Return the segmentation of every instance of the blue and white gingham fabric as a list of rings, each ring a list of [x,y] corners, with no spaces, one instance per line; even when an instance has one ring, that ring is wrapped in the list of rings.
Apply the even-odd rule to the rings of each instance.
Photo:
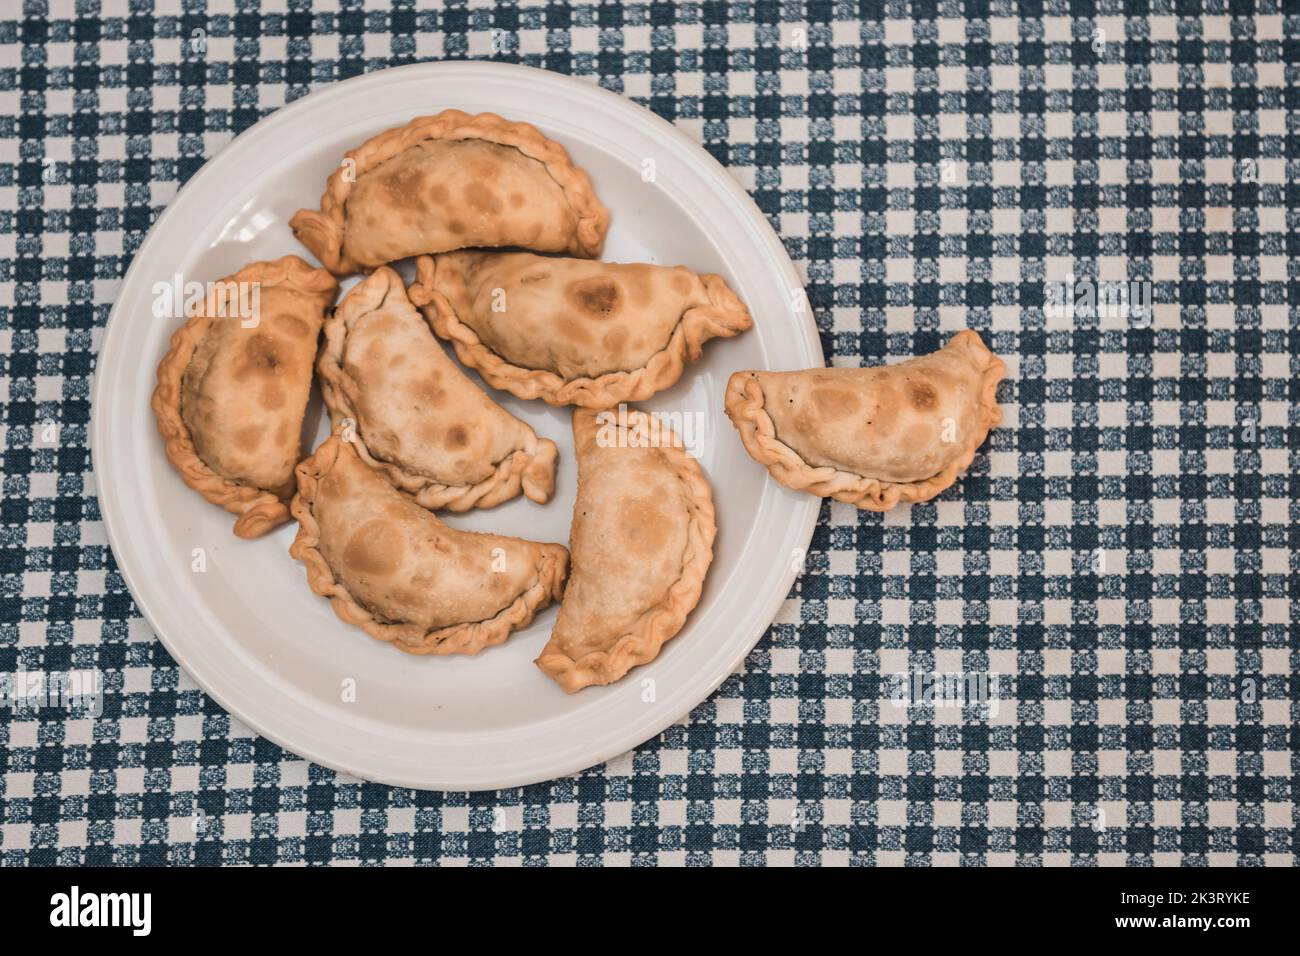
[[[1300,634],[1294,621],[1300,590],[1300,14],[1277,0],[932,0],[850,3],[438,4],[400,0],[0,0],[0,404],[4,477],[0,518],[0,673],[98,671],[105,681],[102,715],[0,706],[0,864],[447,863],[1294,865],[1300,852]],[[136,612],[106,544],[87,447],[90,382],[103,325],[134,250],[181,183],[233,136],[288,101],[344,78],[421,59],[496,58],[576,75],[643,103],[702,142],[754,196],[799,265],[832,364],[873,364],[935,349],[957,327],[975,327],[1008,363],[1004,420],[964,481],[933,502],[880,515],[825,503],[805,572],[740,674],[660,738],[581,776],[492,794],[427,794],[363,783],[302,762],[228,717],[179,670]],[[891,673],[998,674],[998,707],[895,707]],[[1147,319],[1044,313],[1050,283],[1150,282]]]

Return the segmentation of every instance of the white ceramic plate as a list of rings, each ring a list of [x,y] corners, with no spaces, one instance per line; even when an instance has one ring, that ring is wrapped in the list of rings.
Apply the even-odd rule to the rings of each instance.
[[[91,442],[98,492],[111,546],[136,602],[177,662],[224,708],[289,751],[361,778],[426,789],[488,789],[528,784],[583,770],[637,746],[685,715],[740,666],[786,596],[815,524],[819,499],[782,489],[747,455],[723,411],[724,385],[734,369],[819,367],[824,361],[810,312],[793,306],[801,282],[776,235],[739,185],[695,143],[647,110],[587,83],[525,67],[477,62],[417,64],[345,81],[287,106],[238,137],[200,170],[160,217],[130,266],[108,324],[96,369]],[[652,411],[691,413],[700,427],[699,459],[714,488],[719,527],[714,560],[700,605],[657,660],[614,685],[567,696],[533,665],[555,619],[553,608],[503,645],[469,659],[407,656],[338,621],[326,601],[309,592],[302,567],[287,554],[296,524],[251,543],[232,536],[233,517],[190,491],[167,464],[149,407],[157,366],[178,319],[153,319],[154,284],[180,274],[187,281],[215,281],[249,261],[305,252],[286,225],[298,207],[316,207],[325,180],[346,151],[379,131],[449,107],[527,120],[568,148],[613,214],[605,259],[677,264],[722,274],[752,309],[756,327],[734,340],[714,340],[677,385],[643,406]],[[446,518],[453,526],[566,543],[576,480],[568,412],[494,392],[495,399],[561,447],[556,496],[544,507],[521,498],[491,511]],[[308,414],[309,437],[326,433],[318,400]],[[194,571],[199,548],[207,570]]]

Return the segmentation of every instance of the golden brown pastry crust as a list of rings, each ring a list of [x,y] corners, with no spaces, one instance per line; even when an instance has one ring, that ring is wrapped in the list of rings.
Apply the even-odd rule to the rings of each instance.
[[[538,438],[533,429],[504,410],[457,368],[408,299],[401,279],[391,268],[381,267],[349,292],[324,325],[324,341],[317,364],[323,396],[336,429],[347,419],[355,423],[355,449],[360,457],[426,508],[458,511],[491,507],[518,495],[522,489],[531,500],[544,504],[553,492],[557,450],[553,441]],[[400,363],[360,380],[351,345],[356,328],[369,347],[394,351],[385,360]],[[367,388],[382,389],[383,395],[366,395]],[[366,322],[385,323],[366,330]],[[380,437],[370,436],[372,425]]]
[[[188,486],[199,492],[205,499],[239,516],[233,532],[241,538],[258,538],[289,519],[287,501],[292,492],[292,461],[285,487],[260,487],[216,471],[200,457],[182,410],[187,370],[214,322],[238,320],[211,317],[219,313],[215,299],[220,287],[230,283],[259,283],[263,311],[271,311],[272,297],[287,294],[301,297],[300,310],[314,316],[314,326],[305,318],[304,339],[295,350],[307,370],[300,396],[291,396],[288,403],[297,407],[291,440],[297,443],[310,385],[310,371],[323,314],[337,295],[337,280],[324,270],[314,268],[292,254],[275,261],[252,263],[217,283],[203,308],[172,334],[169,350],[158,367],[156,388],[150,401],[168,460]]]
[[[391,260],[367,255],[359,259],[346,253],[347,203],[355,183],[367,173],[424,141],[479,140],[518,150],[522,155],[542,163],[550,176],[561,189],[575,218],[575,227],[566,246],[539,250],[585,257],[599,256],[609,224],[609,213],[597,197],[585,171],[574,165],[563,146],[547,138],[531,124],[509,121],[494,113],[469,114],[450,108],[432,116],[418,117],[405,125],[382,132],[344,155],[353,162],[343,165],[330,176],[318,210],[302,209],[289,222],[297,238],[333,273],[340,275],[366,270]],[[450,251],[445,249],[417,249],[406,253]],[[511,245],[515,242],[500,242],[495,245]]]
[[[653,660],[667,641],[677,635],[698,603],[711,558],[716,526],[710,487],[699,466],[669,429],[659,424],[657,447],[636,447],[637,436],[652,434],[649,415],[628,409],[625,428],[614,413],[575,409],[573,417],[579,484],[571,533],[572,575],[552,635],[535,663],[568,693],[618,680],[633,667]]]
[[[335,433],[296,468],[298,491],[289,506],[300,527],[289,554],[304,564],[312,592],[329,599],[338,618],[359,627],[369,635],[414,655],[475,654],[483,648],[503,643],[512,631],[529,626],[537,611],[560,598],[567,570],[567,550],[562,546],[451,529],[390,486],[378,473],[361,463],[354,446]],[[389,619],[360,601],[335,572],[322,551],[322,526],[315,511],[325,483],[337,469],[347,474],[346,481],[365,484],[358,497],[367,497],[366,514],[391,522],[412,522],[413,533],[403,541],[433,539],[432,551],[442,555],[445,567],[431,569],[432,576],[466,574],[466,562],[457,560],[456,550],[474,551],[477,561],[484,549],[495,545],[528,557],[532,563],[523,569],[523,584],[513,594],[503,593],[500,610],[482,620],[467,620],[441,626],[429,626]],[[495,586],[491,579],[476,588],[450,585],[436,598],[440,601],[454,601],[456,593],[481,595]],[[343,555],[366,531],[363,527],[350,529],[353,536],[341,547]],[[374,546],[385,550],[394,545],[394,539],[384,534]],[[382,574],[364,566],[360,574],[373,573],[379,580],[377,588],[385,586]]]
[[[1005,364],[990,352],[975,331],[964,330],[956,334],[942,351],[888,367],[887,374],[897,377],[919,368],[939,356],[964,363],[975,383],[965,400],[973,404],[970,426],[945,454],[946,459],[934,474],[917,480],[894,481],[848,471],[826,464],[811,464],[782,438],[765,404],[765,391],[760,379],[766,373],[738,372],[730,377],[725,398],[725,408],[751,457],[768,468],[775,480],[788,487],[850,503],[866,510],[885,511],[898,504],[929,500],[951,486],[970,464],[991,428],[1000,422],[1002,414],[996,400],[996,388],[1005,373]],[[816,372],[869,372],[878,374],[886,369],[809,370]],[[770,373],[799,375],[804,373]]]
[[[733,337],[753,325],[748,309],[720,276],[679,270],[697,287],[684,310],[671,302],[670,332],[639,367],[615,369],[603,374],[567,376],[554,368],[530,368],[511,363],[485,342],[452,302],[466,302],[464,263],[507,258],[526,267],[534,261],[556,270],[579,265],[585,273],[605,268],[611,281],[618,282],[617,273],[609,271],[630,268],[619,264],[575,262],[513,253],[455,253],[433,257],[421,256],[417,261],[417,280],[409,290],[412,301],[421,308],[435,333],[452,343],[460,362],[475,369],[491,385],[527,400],[540,398],[553,406],[573,405],[594,409],[610,408],[620,403],[644,400],[678,382],[686,364],[700,359],[703,343],[715,337]],[[558,337],[575,334],[557,321],[577,323],[582,310],[574,308],[567,312],[556,310],[557,322],[550,326],[534,321],[533,328]],[[669,275],[678,270],[635,265]],[[606,364],[618,367],[617,357]]]

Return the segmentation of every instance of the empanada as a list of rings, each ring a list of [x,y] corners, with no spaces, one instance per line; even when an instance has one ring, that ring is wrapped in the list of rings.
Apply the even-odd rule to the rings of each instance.
[[[598,409],[647,398],[677,382],[686,362],[700,359],[702,343],[713,337],[731,337],[752,326],[749,311],[719,275],[697,274],[686,268],[554,258],[511,252],[456,252],[417,260],[417,280],[410,290],[412,301],[422,308],[437,334],[451,341],[461,362],[476,369],[489,384],[525,399],[541,398],[553,406],[572,405]]]
[[[362,628],[369,635],[413,654],[473,654],[485,647],[502,643],[512,630],[528,626],[537,611],[560,597],[567,568],[567,552],[564,546],[452,529],[391,485],[358,457],[355,447],[337,432],[297,467],[298,492],[290,505],[300,527],[289,553],[305,565],[311,590],[329,599],[339,619]]]
[[[294,255],[271,262],[255,262],[209,287],[205,302],[171,338],[170,349],[160,364],[151,403],[168,459],[186,483],[210,501],[239,516],[233,531],[241,538],[258,538],[289,518],[287,503],[294,490],[293,468],[301,458],[301,431],[323,315],[337,295],[337,281],[328,271],[313,268]]]
[[[336,428],[346,420],[355,422],[356,453],[369,465],[381,469],[394,485],[409,493],[425,508],[463,511],[473,507],[490,507],[524,492],[530,499],[544,504],[553,492],[557,450],[553,441],[538,438],[533,429],[500,407],[459,369],[410,302],[400,277],[391,268],[381,267],[348,293],[324,326],[324,344],[318,362],[323,395]]]
[[[893,365],[869,368],[822,368],[791,372],[745,371],[731,375],[724,405],[749,454],[785,486],[850,503],[867,510],[884,511],[901,502],[928,501],[951,485],[970,464],[991,428],[1002,419],[995,390],[1005,371],[1004,363],[990,352],[976,332],[964,329],[937,352]]]
[[[711,490],[701,470],[672,430],[631,408],[622,414],[574,409],[573,427],[579,475],[570,539],[573,570],[551,637],[536,663],[567,692],[617,681],[633,667],[657,658],[663,644],[678,633],[697,604],[710,563],[716,529]]]
[[[330,176],[318,210],[301,209],[289,222],[295,234],[330,271],[343,276],[417,254],[442,252],[469,247],[518,247],[594,258],[601,252],[610,216],[596,195],[585,172],[572,163],[566,150],[527,123],[512,123],[493,113],[471,115],[451,109],[381,133],[347,153],[339,169]]]

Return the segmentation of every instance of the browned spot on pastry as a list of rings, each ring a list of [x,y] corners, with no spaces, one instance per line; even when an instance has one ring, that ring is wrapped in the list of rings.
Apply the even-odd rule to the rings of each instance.
[[[495,162],[484,158],[470,163],[468,168],[473,176],[478,179],[490,181],[499,178],[501,170],[499,165]]]
[[[457,235],[463,235],[466,231],[466,227],[464,223],[457,219],[450,219],[447,224],[448,231]]]
[[[436,377],[428,379],[418,380],[412,387],[412,393],[418,407],[424,410],[437,407],[445,396],[445,391],[438,386]]]
[[[522,193],[514,192],[510,196],[510,203],[513,208],[521,208],[526,202],[526,198]]]
[[[247,425],[236,430],[233,435],[234,440],[237,446],[245,450],[251,451],[256,449],[261,441],[264,431],[263,427],[258,425]]]
[[[457,448],[464,447],[468,442],[468,435],[466,430],[462,425],[457,425],[448,430],[446,442],[447,446],[451,448]]]
[[[853,391],[829,387],[823,387],[812,390],[810,398],[817,411],[824,420],[839,420],[856,413],[860,405],[860,398]]]
[[[621,351],[626,343],[628,335],[626,329],[620,328],[615,328],[608,332],[603,338],[602,343],[606,350],[613,352],[617,352]]]
[[[396,570],[402,558],[403,541],[395,526],[381,519],[375,519],[365,523],[350,536],[344,549],[343,560],[349,568],[359,573],[378,575],[389,574]]]
[[[628,502],[628,512],[631,519],[625,526],[628,551],[637,554],[657,554],[666,544],[669,531],[673,525],[654,499],[640,498]]]
[[[543,282],[549,279],[551,274],[548,269],[538,269],[521,276],[518,281],[522,285]]]
[[[296,338],[305,337],[309,334],[309,328],[307,324],[295,315],[283,314],[275,317],[275,326],[284,333]]]
[[[433,185],[429,191],[429,195],[432,200],[437,203],[445,203],[448,198],[448,192],[446,188],[443,184],[439,183]]]
[[[250,337],[234,370],[235,381],[245,381],[252,378],[262,377],[277,370],[283,361],[276,340],[268,335],[259,333]]]
[[[575,283],[568,289],[568,297],[571,302],[590,317],[602,319],[610,317],[617,310],[622,300],[622,292],[618,284],[607,278],[598,276]]]
[[[412,194],[418,194],[423,184],[422,170],[418,166],[407,164],[392,170],[384,179],[384,185],[391,194],[399,198],[404,198]]]
[[[389,368],[394,369],[400,366],[406,362],[408,357],[405,353],[399,352],[393,356],[389,363]]]
[[[480,182],[472,182],[465,187],[463,195],[466,202],[472,209],[495,214],[502,211],[502,203],[497,196]]]
[[[285,402],[285,391],[278,383],[267,381],[261,388],[258,396],[260,404],[265,408],[272,409],[278,409]]]
[[[918,408],[924,410],[932,408],[937,404],[937,395],[934,389],[930,384],[922,382],[914,382],[909,385],[909,395],[914,405]]]

